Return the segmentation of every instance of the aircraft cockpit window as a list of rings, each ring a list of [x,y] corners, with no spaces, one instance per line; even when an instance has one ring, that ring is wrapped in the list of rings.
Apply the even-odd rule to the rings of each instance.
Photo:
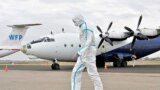
[[[44,37],[44,42],[54,42],[55,41],[54,38]]]
[[[43,41],[42,38],[41,39],[35,40],[34,40],[31,42],[29,43],[33,44],[38,43]]]
[[[54,38],[44,37],[42,38],[41,38],[37,40],[34,40],[30,43],[33,44],[41,42],[54,42],[56,40]]]
[[[52,42],[56,41],[54,40],[56,39],[51,38],[47,41]]]

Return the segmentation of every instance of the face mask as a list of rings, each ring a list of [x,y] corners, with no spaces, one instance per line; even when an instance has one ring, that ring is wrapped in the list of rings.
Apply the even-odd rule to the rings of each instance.
[[[79,26],[78,21],[74,20],[72,20],[75,25],[75,26]]]

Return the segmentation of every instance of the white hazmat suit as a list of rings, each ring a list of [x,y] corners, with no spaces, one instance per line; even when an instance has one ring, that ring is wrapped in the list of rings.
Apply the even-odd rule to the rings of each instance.
[[[92,81],[93,81],[95,90],[103,90],[103,86],[101,80],[97,71],[96,62],[95,63],[96,57],[96,49],[94,33],[91,28],[87,25],[83,18],[83,16],[79,15],[76,16],[72,19],[75,25],[79,27],[81,31],[80,32],[80,36],[81,46],[82,46],[80,50],[77,52],[78,56],[77,62],[76,63],[72,71],[71,82],[71,90],[81,90],[81,79],[82,73],[86,66],[86,68],[88,73]]]

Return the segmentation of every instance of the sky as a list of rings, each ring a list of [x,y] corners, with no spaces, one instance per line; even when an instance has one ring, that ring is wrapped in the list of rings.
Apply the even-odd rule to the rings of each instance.
[[[0,30],[1,40],[5,39],[5,36],[9,34],[11,30],[11,28],[5,26],[8,25],[16,24],[35,23],[41,23],[44,25],[29,28],[24,38],[24,42],[32,41],[32,40],[47,34],[50,34],[51,31],[55,33],[61,33],[61,29],[64,28],[65,32],[71,32],[75,33],[79,31],[77,29],[74,25],[72,21],[72,17],[77,14],[82,14],[86,20],[92,27],[97,33],[96,25],[99,25],[105,31],[108,26],[108,24],[112,21],[113,21],[113,25],[111,29],[111,30],[116,31],[124,30],[124,26],[128,26],[134,29],[136,28],[138,21],[139,16],[143,14],[143,19],[140,27],[154,28],[158,28],[160,25],[160,0],[0,0]],[[7,58],[1,58],[4,59],[24,59],[28,58],[21,53],[17,53],[19,54],[12,55]],[[159,55],[159,53],[155,55],[155,56]]]

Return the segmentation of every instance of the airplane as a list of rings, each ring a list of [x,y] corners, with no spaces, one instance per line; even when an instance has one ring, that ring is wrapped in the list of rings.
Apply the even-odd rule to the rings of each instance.
[[[160,32],[160,28],[155,29],[149,28],[139,28],[140,23],[141,23],[142,18],[142,14],[139,19],[138,26],[137,25],[137,30],[138,31],[133,32],[134,31],[128,27],[125,26],[124,28],[127,29],[131,32],[132,32],[134,33],[132,33],[134,37],[133,38],[132,43],[127,44],[127,45],[121,47],[108,52],[102,54],[98,56],[97,57],[101,59],[109,62],[113,62],[113,66],[116,67],[126,67],[127,65],[127,61],[129,61],[141,58],[154,53],[160,50],[160,44],[159,46],[160,41],[160,37],[159,36]],[[138,34],[133,34],[136,33]],[[138,35],[140,36],[137,36]]]
[[[97,56],[99,58],[102,60],[105,60],[107,62],[113,62],[113,66],[116,67],[127,67],[127,63],[128,61],[132,61],[134,59],[138,60],[137,59],[147,56],[156,52],[160,50],[160,44],[159,46],[160,40],[160,36],[159,36],[155,38],[150,40],[137,40],[134,47],[134,51],[130,50],[131,43],[128,44],[118,48],[102,54]],[[136,57],[134,58],[133,57],[133,55],[136,55]]]
[[[134,56],[136,50],[133,49],[136,39],[138,39],[137,42],[139,42],[139,40],[144,40],[151,39],[159,36],[159,29],[150,29],[146,28],[142,29],[139,29],[139,26],[141,22],[142,18],[142,16],[140,16],[138,23],[138,25],[136,31],[129,28],[130,27],[125,27],[125,29],[129,32],[108,32],[112,25],[112,22],[110,23],[106,32],[104,34],[102,31],[100,27],[98,25],[97,28],[101,34],[97,35],[99,34],[94,35],[96,36],[96,44],[98,47],[97,52],[97,56],[96,63],[98,67],[103,67],[107,58],[106,56],[108,55],[107,52],[112,52],[112,53],[112,57],[116,58],[115,59],[113,62],[115,67],[123,66],[127,66],[127,61],[123,60],[121,59],[123,59],[121,54],[128,54],[129,54],[131,58],[133,54]],[[22,47],[18,44],[16,44],[20,42],[16,42],[15,45],[12,43],[13,46],[7,46],[8,42],[4,48],[3,46],[3,50],[10,50],[8,49],[15,50],[20,50],[25,53],[28,54],[33,55],[39,58],[43,59],[47,59],[53,61],[53,63],[51,66],[52,69],[60,69],[60,67],[57,61],[76,61],[73,57],[74,55],[81,46],[79,43],[79,34],[77,33],[61,33],[63,34],[47,35],[42,37],[37,40],[33,40],[33,41],[27,44]],[[126,53],[122,52],[127,49],[128,50],[130,50],[131,51]],[[123,50],[121,52],[117,52],[117,50],[122,49],[123,49]],[[12,25],[12,27],[17,27],[16,25]],[[125,49],[122,47],[129,47]],[[130,44],[131,42],[131,46],[129,49]],[[28,26],[23,26],[23,25],[21,26],[26,27]],[[64,32],[64,29],[61,30]],[[11,38],[10,35],[9,38]],[[113,53],[114,52],[116,52],[117,53]],[[105,41],[107,42],[102,42]]]
[[[12,28],[12,30],[10,34],[8,35],[7,36],[5,40],[0,43],[0,47],[4,49],[0,49],[0,57],[4,57],[10,55],[19,51],[18,49],[10,49],[13,48],[17,48],[21,46],[21,41],[23,40],[23,36],[24,37],[27,30],[30,26],[42,25],[37,23],[35,24],[23,24],[11,25],[7,25],[7,26]],[[13,46],[9,46],[10,48],[9,50],[8,46],[8,45],[12,45]]]
[[[110,24],[106,32],[104,34],[98,25],[97,28],[100,32],[100,34],[95,34],[96,40],[97,50],[96,63],[98,67],[104,67],[105,61],[112,62],[114,67],[126,67],[127,65],[127,61],[128,61],[132,60],[132,56],[136,54],[137,59],[158,51],[160,49],[158,44],[159,40],[160,29],[153,29],[145,28],[141,29],[139,28],[142,18],[142,16],[140,16],[136,30],[133,30],[128,27],[124,28],[128,31],[126,32],[108,32],[112,24],[112,21]],[[22,51],[26,54],[35,56],[42,59],[45,59],[53,61],[53,63],[50,67],[54,70],[57,69],[61,69],[57,61],[74,62],[76,61],[73,57],[78,50],[81,46],[79,39],[79,34],[77,33],[59,33],[61,34],[50,35],[46,35],[36,40],[34,40],[27,44],[23,46],[23,47]],[[105,42],[102,41],[107,41]]]

